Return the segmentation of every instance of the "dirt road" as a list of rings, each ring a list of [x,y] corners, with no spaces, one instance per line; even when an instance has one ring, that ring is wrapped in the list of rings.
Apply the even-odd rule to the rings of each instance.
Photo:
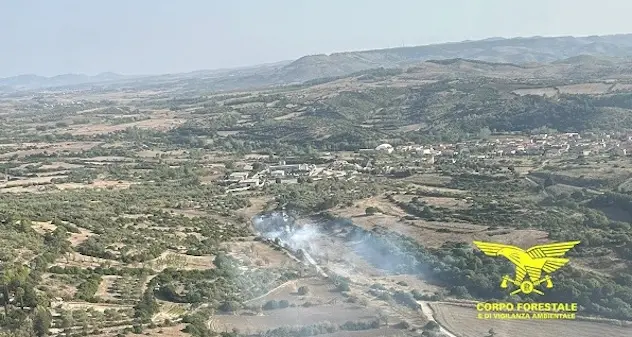
[[[297,280],[291,280],[293,281],[288,281],[270,290],[264,294],[255,298],[248,300],[244,302],[246,304],[258,300],[267,296],[277,290],[287,286],[291,284],[296,284],[297,282]]]
[[[427,302],[423,301],[418,301],[417,303],[421,305],[421,309],[423,313],[427,318],[430,321],[434,322],[438,324],[440,328],[440,332],[445,335],[449,337],[459,337],[446,329],[438,322],[436,320],[434,315],[434,311]]]

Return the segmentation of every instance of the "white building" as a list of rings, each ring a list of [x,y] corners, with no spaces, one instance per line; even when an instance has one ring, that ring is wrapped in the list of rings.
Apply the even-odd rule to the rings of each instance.
[[[390,153],[392,153],[394,149],[392,145],[388,144],[381,144],[374,149],[377,151],[382,151]]]
[[[243,180],[248,178],[249,174],[249,172],[234,172],[229,175],[229,179],[234,180]]]
[[[257,179],[247,179],[240,181],[239,184],[242,187],[256,187],[260,185],[260,181]]]
[[[271,171],[270,173],[272,177],[281,177],[285,176],[285,171],[283,170],[273,170],[275,171]]]

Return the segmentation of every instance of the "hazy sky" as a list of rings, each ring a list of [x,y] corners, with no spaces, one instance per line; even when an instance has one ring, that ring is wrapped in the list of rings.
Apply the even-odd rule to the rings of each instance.
[[[31,73],[48,76],[71,72],[93,74],[108,71],[130,74],[168,73],[249,65],[293,59],[309,54],[457,41],[495,37],[570,35],[591,35],[632,33],[632,0],[626,0],[372,0],[99,0],[0,0],[0,77]]]

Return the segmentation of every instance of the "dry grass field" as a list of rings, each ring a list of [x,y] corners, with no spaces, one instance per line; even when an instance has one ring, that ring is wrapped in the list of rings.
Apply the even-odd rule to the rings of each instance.
[[[60,298],[69,300],[73,298],[77,290],[75,286],[65,281],[65,276],[56,275],[54,274],[47,273],[43,275],[43,281],[41,285],[42,288],[49,292],[56,298]]]
[[[343,324],[348,321],[373,320],[377,317],[377,310],[352,304],[338,303],[339,304],[323,305],[308,307],[300,307],[281,309],[263,311],[262,316],[254,315],[215,315],[209,318],[209,326],[215,331],[231,331],[234,327],[241,331],[253,333],[285,326],[296,326],[307,325],[322,322],[330,322],[336,324]]]
[[[76,246],[86,241],[90,236],[95,235],[92,232],[84,228],[79,228],[79,233],[71,233],[69,240],[72,246]]]
[[[562,94],[602,94],[607,93],[611,90],[629,91],[629,85],[623,84],[618,84],[616,85],[604,83],[581,83],[577,84],[566,85],[555,88],[551,87],[522,89],[514,90],[513,92],[519,95],[535,95],[552,97],[559,93]]]
[[[153,337],[176,337],[191,336],[188,334],[181,331],[186,327],[186,324],[178,324],[173,326],[156,328],[152,329],[148,329],[141,334],[136,334],[132,333],[127,336],[146,337],[146,336]],[[102,336],[101,334],[97,336]]]
[[[618,83],[614,85],[614,86],[611,90],[611,91],[616,92],[625,92],[632,91],[632,84],[626,83]]]
[[[374,282],[384,285],[387,289],[392,287],[406,291],[407,290],[414,289],[419,291],[423,293],[428,293],[432,294],[438,292],[442,292],[442,289],[423,280],[418,276],[414,275],[403,274],[391,275],[380,277],[375,277]]]
[[[9,144],[4,144],[4,147],[13,150],[10,152],[6,152],[0,153],[0,159],[8,158],[17,155],[19,159],[29,155],[35,155],[45,153],[50,154],[68,152],[75,152],[90,149],[103,143],[101,142],[56,142],[54,143],[31,143]]]
[[[418,199],[421,200],[430,205],[435,206],[452,209],[465,209],[470,208],[470,204],[464,199],[455,198],[451,197],[438,197],[422,196],[424,197],[417,196]],[[409,202],[416,196],[412,195],[398,194],[393,197],[396,201],[401,202]]]
[[[103,303],[93,303],[78,301],[67,301],[57,302],[53,301],[51,304],[51,307],[56,308],[60,308],[66,310],[80,310],[91,309],[100,311],[104,311],[110,309],[118,310],[123,309],[130,309],[133,307],[130,305],[113,304]]]
[[[143,129],[151,129],[164,131],[178,126],[186,121],[184,119],[172,117],[166,117],[159,114],[154,114],[151,119],[144,120],[136,122],[115,125],[97,124],[93,124],[85,126],[71,127],[66,130],[65,131],[75,135],[91,135],[102,134],[125,130],[125,129],[135,127]]]
[[[55,176],[39,177],[29,178],[12,181],[0,183],[0,189],[8,189],[16,187],[27,187],[41,185],[50,184],[52,179],[58,178],[65,178],[66,176],[63,175],[59,176]]]
[[[514,93],[522,96],[527,95],[531,95],[546,96],[550,97],[554,96],[559,93],[558,92],[555,88],[547,87],[549,88],[538,88],[520,89],[513,91]]]
[[[531,320],[527,321],[515,320],[481,320],[477,318],[477,313],[476,309],[446,304],[432,304],[437,321],[447,329],[458,337],[477,337],[486,336],[490,328],[500,336],[523,337],[541,337],[562,336],[585,337],[619,337],[632,335],[632,327],[624,327],[603,323],[588,322],[577,320],[573,321],[551,320]]]
[[[244,242],[234,242],[226,243],[225,246],[229,251],[231,256],[246,264],[267,268],[272,268],[284,266],[294,265],[295,261],[291,259],[284,253],[274,249],[267,245],[257,241],[246,241]]]
[[[249,219],[258,214],[264,211],[269,202],[275,200],[269,196],[263,196],[261,197],[253,197],[249,198],[251,205],[238,211],[238,213],[248,219]]]
[[[440,222],[408,221],[414,223],[414,227],[400,222],[396,225],[388,224],[383,224],[383,226],[389,226],[398,232],[414,239],[425,246],[438,248],[447,242],[457,242],[470,243],[475,240],[491,241],[528,247],[536,243],[541,243],[545,241],[548,236],[546,232],[535,230],[488,231],[483,226],[458,224]],[[479,227],[479,230],[473,230],[473,227]],[[440,229],[446,229],[449,231],[437,231]]]
[[[176,268],[186,270],[204,270],[214,268],[213,260],[215,256],[195,256],[183,254],[171,251],[166,251],[156,258],[143,263],[141,264],[148,266],[157,271],[163,270],[166,268]]]
[[[361,331],[341,331],[330,334],[319,335],[325,337],[397,337],[414,336],[415,334],[409,331],[399,329],[382,327],[384,328]]]
[[[64,183],[54,184],[55,188],[62,190],[69,189],[87,188],[102,189],[106,188],[109,189],[123,189],[127,188],[136,183],[120,181],[96,180],[89,184],[73,183]]]
[[[79,253],[75,252],[65,254],[61,257],[57,259],[53,265],[58,266],[64,267],[75,266],[81,268],[93,268],[98,267],[104,265],[117,266],[121,266],[122,263],[118,261],[83,255]]]
[[[406,215],[406,212],[389,201],[383,196],[379,196],[356,201],[352,207],[347,207],[334,210],[339,214],[346,217],[357,217],[364,216],[366,208],[371,207],[376,208],[380,210],[382,214],[387,215],[399,217]]]
[[[98,288],[94,296],[106,301],[111,300],[116,300],[115,295],[111,292],[111,288],[113,288],[117,280],[121,279],[121,277],[112,275],[110,276],[103,276]]]
[[[603,94],[608,92],[613,85],[604,83],[580,83],[582,84],[577,84],[562,86],[559,87],[560,93],[567,94]]]
[[[471,224],[472,223],[416,220],[401,220],[399,216],[381,214],[371,215],[364,215],[364,209],[351,207],[333,211],[336,215],[352,218],[355,224],[365,229],[370,230],[377,226],[408,236],[427,247],[439,247],[448,241],[470,243],[475,240],[492,241],[528,247],[535,244],[546,242],[548,235],[545,231],[535,230],[496,230],[490,231],[487,226]],[[447,198],[435,198],[443,201]]]
[[[32,221],[32,228],[37,232],[41,234],[49,233],[54,231],[57,227],[57,226],[52,224],[52,221],[43,222],[39,221]]]
[[[255,305],[262,305],[271,300],[286,300],[297,305],[301,305],[307,302],[315,304],[323,304],[330,303],[333,301],[341,302],[345,299],[339,292],[335,292],[331,283],[326,280],[319,278],[306,278],[287,282],[273,290],[264,296],[248,301],[248,304]],[[306,286],[309,290],[306,295],[301,295],[297,293],[298,289],[303,286]]]

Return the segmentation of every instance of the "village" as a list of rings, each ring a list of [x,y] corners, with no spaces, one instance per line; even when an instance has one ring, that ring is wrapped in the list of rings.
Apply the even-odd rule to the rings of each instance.
[[[386,143],[371,149],[359,149],[353,152],[323,152],[320,158],[327,163],[319,164],[302,162],[298,163],[286,163],[289,159],[277,161],[270,159],[263,169],[256,171],[248,162],[238,170],[227,174],[223,182],[232,191],[256,189],[270,183],[299,183],[305,181],[314,181],[329,177],[352,179],[358,174],[367,173],[382,175],[387,175],[408,165],[415,168],[427,168],[446,161],[453,163],[463,160],[486,160],[523,157],[548,159],[553,158],[567,158],[629,156],[632,152],[632,135],[610,134],[576,133],[538,134],[529,136],[517,135],[499,135],[488,139],[454,143],[420,144],[407,144],[394,146]]]

